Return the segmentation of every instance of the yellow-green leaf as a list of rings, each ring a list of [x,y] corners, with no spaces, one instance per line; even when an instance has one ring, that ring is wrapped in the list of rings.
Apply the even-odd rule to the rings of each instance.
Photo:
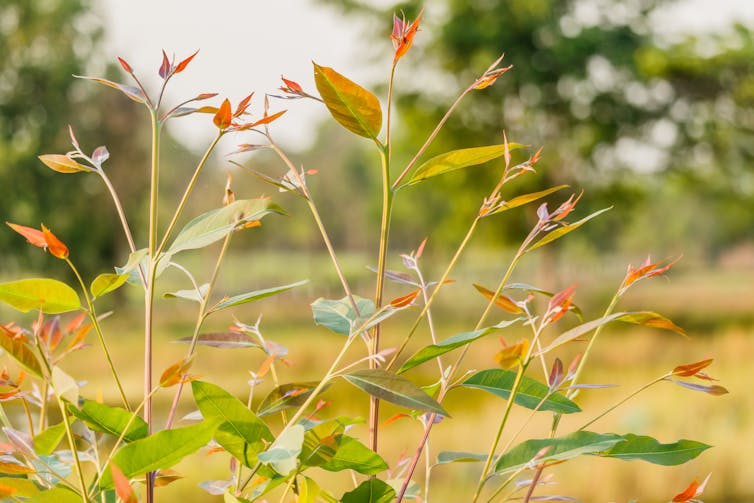
[[[97,276],[93,281],[90,287],[90,291],[95,298],[106,294],[115,290],[124,284],[128,280],[129,276],[128,274],[122,274],[104,273]]]
[[[485,163],[495,159],[504,155],[506,150],[503,143],[498,145],[493,145],[455,150],[441,154],[427,161],[418,167],[406,185],[412,185],[431,177],[460,169]],[[523,144],[513,143],[508,143],[508,151],[522,148]]]
[[[524,205],[542,198],[553,193],[568,187],[568,185],[559,185],[548,189],[515,197],[507,201],[505,201],[494,211],[490,214],[495,214],[515,208]]]
[[[57,314],[77,310],[81,307],[79,296],[71,287],[59,281],[45,278],[36,278],[0,283],[0,301],[5,303],[22,312],[27,312],[33,310],[41,310],[46,313]]]

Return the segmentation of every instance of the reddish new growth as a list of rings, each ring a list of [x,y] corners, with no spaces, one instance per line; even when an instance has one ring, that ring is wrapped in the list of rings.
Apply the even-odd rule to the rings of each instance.
[[[421,11],[415,20],[410,24],[405,20],[405,16],[401,18],[394,14],[393,23],[393,29],[391,37],[395,50],[393,65],[395,65],[402,56],[405,55],[412,45],[414,37],[419,29],[419,24],[423,11]]]

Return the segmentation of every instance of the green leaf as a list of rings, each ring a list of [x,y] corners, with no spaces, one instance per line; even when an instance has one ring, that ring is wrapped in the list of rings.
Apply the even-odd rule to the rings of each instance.
[[[196,451],[209,443],[223,419],[211,418],[205,420],[198,424],[186,427],[160,431],[149,436],[135,441],[120,448],[113,458],[112,462],[119,467],[128,479],[148,472],[171,467],[179,462],[186,456]],[[113,482],[112,475],[108,465],[105,469],[99,485],[104,489],[113,488]]]
[[[232,455],[249,467],[253,467],[256,462],[256,455],[264,449],[266,442],[272,442],[274,437],[265,423],[261,420],[238,399],[220,387],[210,383],[199,381],[191,382],[194,399],[204,418],[220,418],[224,421],[216,431],[214,437],[216,441]]]
[[[498,459],[495,468],[495,473],[500,474],[517,471],[525,468],[538,454],[542,455],[536,460],[536,464],[553,461],[562,461],[586,454],[592,454],[608,450],[624,440],[622,436],[613,434],[599,434],[587,431],[579,431],[563,437],[542,439],[533,439],[525,441],[512,448]],[[544,448],[549,448],[544,454],[540,454]]]
[[[303,280],[298,282],[276,287],[249,292],[228,298],[218,303],[209,310],[209,312],[216,312],[231,307],[258,300],[278,294],[308,283],[308,280]]]
[[[90,400],[84,400],[80,408],[77,408],[71,404],[68,405],[68,409],[71,414],[77,418],[85,422],[93,430],[109,434],[117,438],[122,434],[127,425],[129,425],[123,438],[127,442],[132,442],[144,438],[148,435],[148,427],[144,420],[123,408],[109,406]]]
[[[502,143],[498,145],[493,145],[455,150],[436,156],[425,162],[416,169],[406,185],[412,185],[420,182],[432,177],[456,170],[485,163],[505,155],[505,147]],[[515,150],[523,147],[524,145],[516,143],[508,143],[509,150]]]
[[[31,497],[40,492],[40,491],[36,484],[29,479],[10,477],[0,477],[0,485],[11,487],[16,490],[13,496],[20,497]]]
[[[340,444],[334,456],[320,467],[323,469],[334,472],[345,470],[353,470],[359,473],[367,475],[372,475],[385,470],[389,467],[384,460],[376,453],[354,438],[346,436],[342,436],[340,440]]]
[[[457,462],[478,462],[485,461],[489,455],[485,454],[482,454],[454,451],[441,451],[437,457],[437,464],[445,464]]]
[[[51,455],[55,449],[63,439],[66,433],[65,424],[62,422],[50,427],[36,435],[33,440],[34,444],[34,450],[37,454],[46,455]]]
[[[400,374],[429,360],[475,341],[480,338],[498,329],[504,328],[526,318],[516,318],[516,319],[503,322],[495,326],[481,329],[469,332],[465,332],[451,336],[446,339],[435,344],[424,347],[408,359],[397,372]]]
[[[79,296],[73,289],[64,283],[56,280],[44,278],[36,278],[0,283],[0,301],[5,303],[22,312],[27,312],[31,310],[40,310],[49,314],[57,314],[77,310],[81,308]]]
[[[228,234],[241,227],[246,223],[260,219],[266,215],[272,213],[284,214],[283,210],[266,198],[247,200],[238,200],[226,206],[205,213],[191,220],[180,232],[166,252],[169,256],[185,250],[202,248],[222,239]]]
[[[385,482],[376,478],[371,478],[363,482],[355,489],[344,494],[339,502],[343,503],[391,503],[396,496],[395,490]]]
[[[319,383],[315,382],[307,382],[289,383],[281,385],[272,390],[265,398],[259,406],[257,413],[260,417],[279,412],[286,409],[302,405]]]
[[[315,83],[322,99],[335,120],[348,130],[362,137],[376,139],[382,127],[382,112],[378,98],[372,93],[328,67],[322,67],[313,62]]]
[[[544,410],[564,414],[576,413],[582,411],[578,405],[560,393],[551,394],[548,386],[527,376],[523,376],[514,400],[515,403],[526,408],[533,410],[542,402],[538,410]],[[489,369],[478,372],[467,379],[461,385],[465,387],[474,388],[483,390],[505,399],[509,398],[516,376],[516,372],[500,369]]]
[[[356,303],[360,316],[357,316],[347,296],[339,300],[330,300],[322,298],[317,299],[311,304],[315,323],[319,325],[324,326],[336,333],[344,335],[350,335],[352,330],[358,328],[362,323],[375,314],[375,308],[372,300],[357,296],[353,296]]]
[[[302,480],[298,485],[298,497],[296,503],[315,503],[320,495],[321,489],[314,480],[306,476],[302,476]]]
[[[504,202],[496,209],[489,214],[495,214],[503,212],[529,203],[540,199],[560,190],[570,187],[567,185],[559,185],[548,189],[515,197],[514,198]]]
[[[666,466],[673,466],[683,464],[695,458],[704,451],[712,447],[706,444],[695,441],[683,439],[673,443],[663,444],[651,437],[628,434],[624,436],[625,441],[617,444],[607,451],[599,455],[626,460],[642,460],[654,464]]]
[[[199,286],[199,292],[195,289],[178,290],[173,292],[168,292],[162,295],[164,298],[169,299],[178,298],[195,302],[202,303],[203,299],[207,292],[210,285],[206,283]]]
[[[388,372],[382,369],[364,369],[341,375],[347,381],[371,395],[379,399],[413,410],[420,410],[439,414],[448,417],[449,415],[438,402],[410,381],[402,377]]]
[[[94,298],[100,297],[117,289],[125,283],[129,279],[127,274],[104,273],[97,276],[90,285],[90,290]]]
[[[49,490],[37,492],[35,495],[26,501],[28,503],[82,503],[82,496],[70,490],[59,487],[54,488]]]
[[[266,451],[259,453],[258,457],[261,462],[266,464],[270,464],[275,471],[284,476],[296,469],[298,456],[301,452],[304,439],[305,430],[302,425],[297,424],[290,427],[277,437],[270,448]]]
[[[25,337],[15,337],[15,334],[4,326],[0,324],[0,347],[29,371],[37,377],[42,377],[43,373],[42,368],[36,353],[30,346]]]
[[[601,214],[613,208],[609,207],[597,211],[578,221],[555,229],[550,232],[538,241],[524,251],[528,252],[538,248],[556,240],[577,229],[588,221]]]

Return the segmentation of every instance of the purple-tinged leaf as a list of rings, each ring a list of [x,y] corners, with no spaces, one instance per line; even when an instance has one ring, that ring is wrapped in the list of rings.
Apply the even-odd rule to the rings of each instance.
[[[109,153],[108,149],[104,146],[98,146],[94,151],[91,156],[92,160],[97,166],[101,166],[101,164],[105,162],[109,157]]]
[[[699,391],[707,393],[713,395],[717,396],[722,395],[729,393],[727,389],[722,386],[718,385],[706,385],[691,383],[679,380],[669,379],[673,382],[678,385],[695,391]]]
[[[74,75],[74,77],[92,81],[98,83],[111,87],[120,91],[133,101],[143,104],[146,102],[146,97],[142,91],[142,90],[137,87],[118,83],[105,79],[93,77]]]
[[[162,51],[163,59],[161,65],[159,69],[158,73],[161,78],[166,79],[171,73],[171,68],[172,66],[165,51]]]

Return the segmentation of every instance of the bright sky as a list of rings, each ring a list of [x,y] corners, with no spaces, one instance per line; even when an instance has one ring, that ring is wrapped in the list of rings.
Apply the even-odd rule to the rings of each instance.
[[[360,38],[360,27],[337,12],[319,5],[313,0],[225,0],[214,2],[198,0],[100,0],[106,25],[106,52],[114,61],[116,56],[124,57],[134,68],[148,88],[154,88],[158,82],[157,72],[163,48],[178,61],[200,48],[200,52],[185,72],[172,79],[170,95],[177,101],[205,92],[217,92],[234,103],[255,90],[254,110],[261,111],[263,93],[274,91],[280,84],[281,73],[306,87],[314,90],[311,61],[331,67],[357,81],[370,81],[382,72],[367,63],[366,69],[360,56],[369,46]],[[714,31],[722,29],[735,19],[754,27],[754,0],[681,0],[655,17],[662,30],[677,31]],[[275,130],[281,140],[297,146],[306,146],[313,138],[316,121],[326,116],[321,106],[307,100],[293,102],[276,100],[272,111],[288,107],[289,111],[279,122]],[[174,122],[174,132],[201,150],[213,133],[209,118],[193,116]],[[385,39],[373,43],[390,45],[387,32]],[[389,69],[385,60],[385,73]]]

